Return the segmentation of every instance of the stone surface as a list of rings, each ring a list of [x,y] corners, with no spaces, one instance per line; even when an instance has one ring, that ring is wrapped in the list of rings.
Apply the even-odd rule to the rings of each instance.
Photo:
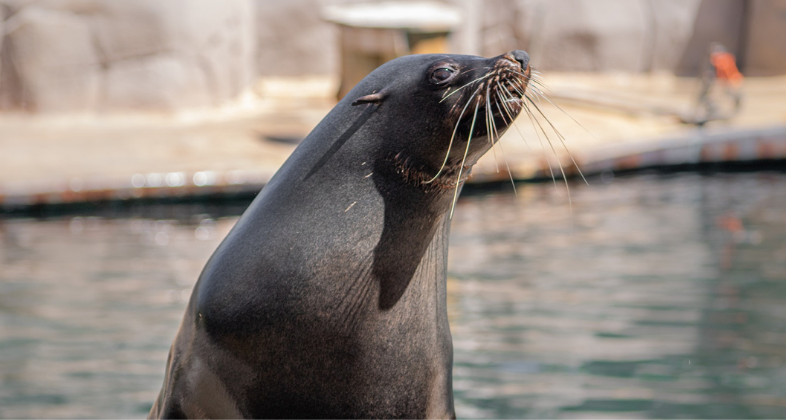
[[[786,73],[786,1],[758,0],[753,0],[749,11],[751,20],[756,24],[750,25],[747,43],[747,50],[744,57],[746,73],[751,75],[766,76]]]
[[[536,66],[545,70],[612,71],[644,72],[655,70],[674,70],[684,47],[688,43],[699,0],[655,0],[633,2],[624,0],[520,0],[515,3],[515,13],[497,12],[498,20],[505,22],[509,29],[505,30],[494,25],[494,20],[487,21],[487,27],[492,28],[492,32],[505,32],[495,37],[502,40],[510,39],[512,34],[521,48],[528,50]],[[502,47],[508,50],[511,46],[509,41]],[[487,41],[486,48],[495,46]]]
[[[8,64],[12,67],[18,78],[18,86],[8,87],[15,91],[14,96],[23,98],[22,106],[27,109],[40,112],[86,111],[96,105],[99,86],[99,59],[93,47],[92,34],[81,18],[73,13],[47,9],[43,7],[29,6],[6,21],[7,33],[4,42],[9,50],[5,54],[11,54]]]
[[[158,99],[164,109],[194,106],[214,106],[235,96],[254,82],[254,41],[252,3],[242,0],[217,2],[208,0],[178,0],[163,2],[146,0],[133,2],[102,2],[105,9],[97,19],[98,45],[109,74],[140,74],[129,69],[147,68],[146,78],[153,79],[160,75],[149,88],[138,86],[142,90],[131,103],[145,102],[152,109]],[[120,97],[109,95],[105,107],[112,108],[128,104]],[[177,99],[158,92],[162,86],[175,95],[181,92],[188,97]],[[110,77],[112,83],[124,83],[120,77]],[[178,81],[173,79],[178,74],[185,76],[185,80]],[[116,92],[124,89],[110,86],[108,90]],[[172,82],[182,86],[169,86]],[[191,94],[183,91],[193,89]]]
[[[688,41],[674,50],[681,55],[674,72],[680,75],[696,75],[707,65],[710,43],[718,42],[724,45],[726,49],[736,55],[740,55],[740,42],[742,38],[745,4],[745,0],[701,0],[691,26],[692,32]]]
[[[213,109],[202,118],[174,118],[167,116],[103,116],[99,118],[0,115],[0,150],[13,153],[0,153],[0,206],[73,200],[124,199],[131,197],[155,197],[237,191],[241,184],[258,189],[279,167],[295,147],[334,105],[328,76],[307,82],[301,77],[266,81],[263,98],[253,108],[222,115]],[[515,178],[524,179],[546,175],[549,163],[559,178],[559,161],[570,174],[572,164],[566,150],[588,171],[644,165],[697,155],[696,142],[713,144],[705,150],[712,158],[745,158],[754,152],[782,159],[786,154],[786,77],[750,78],[745,82],[745,101],[741,112],[727,121],[710,122],[703,130],[681,123],[674,115],[694,107],[698,87],[694,80],[665,75],[545,73],[543,78],[560,110],[543,101],[543,112],[565,138],[566,149],[542,119],[547,138],[524,116],[474,168],[472,181],[506,181],[508,165]],[[715,141],[730,136],[757,140],[740,143],[738,150]],[[196,191],[194,187],[210,185],[207,190]],[[776,131],[762,129],[780,126]],[[554,142],[552,150],[545,140]]]
[[[218,106],[234,99],[261,76],[337,76],[340,71],[338,29],[321,18],[322,7],[359,0],[228,0],[224,1],[206,0],[0,0],[0,110],[26,110],[42,112],[93,112],[137,110],[170,111]],[[657,72],[696,75],[707,58],[707,47],[716,40],[740,57],[742,70],[749,75],[786,75],[786,0],[447,0],[464,11],[466,22],[458,28],[452,40],[453,50],[492,56],[514,49],[528,50],[534,66],[546,71]]]
[[[114,108],[144,110],[154,108],[175,109],[199,107],[210,104],[212,100],[209,87],[204,73],[190,60],[171,55],[156,55],[117,62],[107,69],[105,74],[106,86],[103,101],[104,108]]]
[[[319,75],[337,74],[339,70],[339,57],[338,30],[334,25],[323,20],[320,15],[320,8],[326,5],[344,3],[339,1],[301,0],[278,1],[256,0],[256,32],[258,48],[256,55],[258,74],[263,76],[276,75]]]
[[[43,112],[82,112],[136,110],[173,110],[190,107],[213,107],[230,100],[252,85],[256,75],[254,58],[255,54],[254,10],[252,0],[172,0],[166,1],[46,0],[33,3],[19,0],[0,0],[5,26],[0,68],[0,109],[22,109]]]

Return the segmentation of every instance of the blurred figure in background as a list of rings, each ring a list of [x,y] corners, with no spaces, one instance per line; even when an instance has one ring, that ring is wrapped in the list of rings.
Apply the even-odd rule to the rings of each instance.
[[[696,125],[704,125],[707,121],[726,119],[731,118],[739,112],[741,105],[743,75],[737,69],[735,56],[726,50],[722,44],[715,42],[710,45],[708,57],[704,70],[701,74],[702,84],[694,116]],[[724,96],[730,98],[733,103],[733,109],[725,113],[721,112],[717,102],[720,98],[712,93],[717,91],[722,88]],[[712,86],[718,86],[715,90]]]

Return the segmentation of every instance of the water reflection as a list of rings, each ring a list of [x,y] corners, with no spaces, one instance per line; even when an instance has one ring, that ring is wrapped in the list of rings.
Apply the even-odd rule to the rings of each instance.
[[[107,220],[95,217],[75,217],[69,220],[46,221],[14,220],[0,224],[0,398],[0,418],[100,417],[139,416],[149,410],[156,387],[160,386],[163,361],[191,289],[205,261],[233,223],[234,219],[184,221],[132,219]]]
[[[550,185],[527,185],[519,189],[518,200],[508,193],[471,196],[462,200],[454,216],[451,243],[449,306],[455,351],[454,388],[460,417],[572,418],[603,417],[786,418],[786,175],[738,174],[707,177],[694,176],[617,178],[608,185],[596,180],[591,187],[573,185],[571,211],[563,192]],[[237,212],[180,206],[112,218],[101,212],[41,221],[19,219],[0,221],[0,417],[140,417],[147,411],[161,383],[166,355],[191,289],[206,259],[235,222]]]
[[[786,416],[786,243],[786,177],[775,175],[736,175],[703,178],[691,176],[618,180],[613,184],[573,189],[573,218],[566,206],[554,206],[557,194],[546,186],[532,187],[518,202],[506,195],[467,198],[454,220],[451,247],[453,331],[455,353],[454,385],[459,413],[482,417],[580,418],[617,416],[627,418],[782,418]]]

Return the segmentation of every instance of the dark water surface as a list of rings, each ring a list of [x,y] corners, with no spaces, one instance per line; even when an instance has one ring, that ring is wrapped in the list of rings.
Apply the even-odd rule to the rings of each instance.
[[[450,258],[449,305],[455,352],[454,385],[458,417],[539,418],[786,418],[786,175],[750,174],[643,176],[572,186],[572,216],[565,192],[548,184],[519,186],[517,199],[509,192],[469,196],[460,202],[453,220]],[[143,417],[162,383],[166,355],[190,291],[206,259],[235,222],[240,206],[225,210],[188,206],[114,217],[65,217],[53,220],[0,219],[0,417]]]

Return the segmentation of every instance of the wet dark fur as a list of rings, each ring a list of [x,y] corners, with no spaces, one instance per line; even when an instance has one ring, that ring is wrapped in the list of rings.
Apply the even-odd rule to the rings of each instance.
[[[483,120],[505,94],[476,103],[473,94],[484,82],[472,81],[493,71],[488,83],[497,78],[508,91],[511,115],[493,114],[493,122],[501,135],[521,108],[510,82],[523,91],[527,84],[528,56],[519,51],[491,59],[469,56],[425,55],[404,57],[385,64],[363,80],[325,118],[301,144],[246,211],[206,265],[193,292],[170,353],[164,385],[149,417],[360,418],[455,418],[451,383],[452,347],[446,308],[446,265],[450,211],[455,195],[472,165],[493,145]],[[442,65],[456,70],[447,83],[434,83],[432,76]],[[470,137],[473,118],[480,121]]]

